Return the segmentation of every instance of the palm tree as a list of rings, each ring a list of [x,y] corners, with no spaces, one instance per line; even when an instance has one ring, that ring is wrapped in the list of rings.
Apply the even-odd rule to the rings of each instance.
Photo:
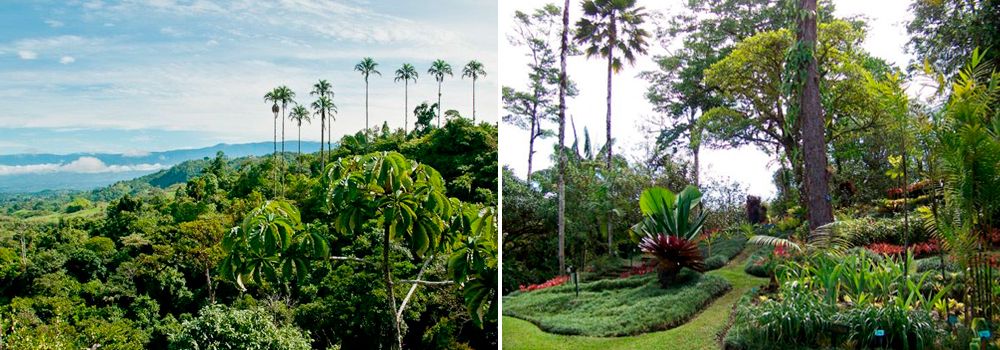
[[[584,18],[577,22],[577,31],[574,39],[582,45],[587,45],[585,52],[587,57],[599,56],[607,58],[607,75],[606,120],[607,154],[606,165],[610,170],[612,162],[611,104],[612,94],[612,74],[619,72],[623,67],[621,59],[615,56],[615,51],[620,51],[629,65],[634,64],[637,55],[646,53],[647,39],[649,35],[644,29],[640,28],[646,16],[644,8],[636,6],[636,0],[585,0],[582,4],[584,12]],[[607,229],[609,245],[609,252],[613,253],[612,242],[612,226],[611,213],[608,212]]]
[[[321,119],[325,121],[328,115],[331,121],[326,127],[328,129],[332,129],[332,122],[334,119],[334,114],[337,110],[336,106],[333,102],[331,97],[323,94],[318,94],[320,95],[318,99],[312,103],[311,107],[316,113],[321,115]],[[322,142],[323,130],[321,130],[321,168],[325,170],[325,157],[322,153]]]
[[[264,97],[265,102],[271,102],[272,104],[271,110],[274,116],[274,128],[273,145],[274,149],[272,155],[272,160],[275,161],[277,154],[277,122],[280,109],[278,104],[281,100],[281,95],[282,93],[277,87],[271,91],[265,94]],[[273,174],[276,186],[278,181],[277,168],[275,167],[275,171]],[[274,190],[277,194],[277,186]]]
[[[301,157],[301,128],[303,121],[311,123],[310,113],[308,109],[301,105],[296,105],[292,110],[289,116],[289,118],[297,123],[298,131],[298,139],[297,152],[299,157]]]
[[[566,117],[566,94],[568,89],[567,70],[566,64],[569,47],[568,35],[569,29],[569,12],[570,0],[565,0],[562,17],[562,27],[560,53],[559,98],[559,156],[559,171],[557,191],[558,191],[558,217],[557,221],[558,233],[558,250],[559,272],[561,275],[565,270],[565,188],[566,158],[564,148]]]
[[[615,56],[615,51],[619,51],[630,66],[636,61],[636,54],[645,54],[649,35],[645,30],[640,27],[646,16],[643,7],[636,7],[636,0],[585,0],[582,5],[584,12],[584,18],[577,22],[577,30],[574,38],[579,44],[588,46],[585,51],[587,57],[599,56],[607,58],[607,96],[606,100],[607,108],[606,118],[607,144],[607,163],[610,168],[612,157],[611,112],[612,84],[612,74],[620,72],[623,67],[621,59]]]
[[[272,103],[272,106],[271,110],[274,115],[274,136],[273,143],[274,149],[273,154],[277,154],[277,125],[278,115],[280,111],[280,107],[277,105],[280,100],[278,96],[280,93],[276,87],[264,95],[264,101]]]
[[[365,81],[365,90],[366,124],[366,133],[369,127],[368,98],[368,86],[369,78],[370,74],[376,74],[381,76],[381,74],[376,68],[378,64],[370,57],[366,57],[354,67],[355,71],[360,71]]]
[[[282,121],[281,144],[281,152],[284,153],[285,149],[285,125],[284,121],[286,114],[286,110],[289,103],[294,103],[295,93],[291,89],[284,85],[277,87],[274,91],[276,94],[275,98],[280,102],[283,116]]]
[[[483,64],[475,60],[471,60],[463,69],[463,77],[471,77],[473,81],[473,105],[472,103],[473,111],[473,122],[474,124],[476,119],[475,98],[475,84],[477,79],[481,77],[485,77],[486,75]]]
[[[404,83],[404,135],[407,131],[408,123],[408,81],[413,80],[415,84],[418,77],[418,73],[413,65],[408,63],[404,63],[401,68],[397,69],[395,73],[396,75],[394,81],[397,82],[403,79]]]
[[[321,79],[313,86],[313,90],[309,93],[314,96],[324,97],[328,96],[332,99],[333,94],[331,85],[327,80]],[[327,109],[316,110],[320,113],[321,119],[321,139],[320,146],[321,146],[320,153],[321,163],[325,169],[324,142],[324,135],[326,127],[326,113]],[[315,101],[311,106],[316,109],[317,104]]]
[[[433,62],[430,69],[429,68],[428,73],[435,77],[435,79],[438,83],[438,126],[440,129],[441,123],[441,85],[444,79],[445,75],[453,76],[451,66],[446,62],[442,60],[438,59]]]

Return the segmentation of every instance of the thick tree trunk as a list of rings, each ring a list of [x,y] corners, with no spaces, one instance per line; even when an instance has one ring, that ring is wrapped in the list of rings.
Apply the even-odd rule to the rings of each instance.
[[[558,246],[559,274],[565,273],[565,182],[566,161],[564,149],[566,110],[567,70],[566,64],[568,51],[569,0],[565,0],[562,21],[563,27],[561,41],[560,57],[559,116],[559,155],[558,198]]]
[[[805,164],[805,184],[807,200],[807,205],[810,228],[813,229],[833,221],[833,217],[829,194],[825,135],[824,124],[820,102],[818,68],[814,54],[810,56],[809,60],[805,63],[807,75],[802,84],[799,100],[802,124],[803,159]],[[811,52],[815,51],[817,35],[817,20],[816,16],[817,0],[801,0],[801,10],[806,12],[799,24],[799,40]]]

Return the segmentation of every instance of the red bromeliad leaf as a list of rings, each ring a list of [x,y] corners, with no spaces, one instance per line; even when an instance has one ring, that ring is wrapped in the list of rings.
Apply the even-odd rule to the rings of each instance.
[[[655,236],[647,236],[643,238],[639,245],[640,250],[645,253],[658,259],[661,264],[675,264],[681,267],[687,267],[693,270],[701,272],[706,270],[701,253],[696,244],[686,239],[675,236],[659,234]]]

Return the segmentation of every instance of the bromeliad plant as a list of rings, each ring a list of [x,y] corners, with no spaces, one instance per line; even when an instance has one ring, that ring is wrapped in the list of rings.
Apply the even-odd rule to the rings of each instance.
[[[658,278],[661,286],[665,288],[672,284],[680,270],[685,267],[700,272],[705,271],[704,259],[698,248],[701,230],[708,213],[700,210],[701,192],[695,187],[689,185],[676,194],[665,188],[655,187],[643,191],[639,202],[644,219],[630,229],[631,238],[638,243],[642,252],[657,259]]]

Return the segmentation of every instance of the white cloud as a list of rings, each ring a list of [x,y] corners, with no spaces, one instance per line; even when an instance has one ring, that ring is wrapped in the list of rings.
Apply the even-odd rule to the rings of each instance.
[[[52,28],[58,28],[64,26],[64,23],[60,21],[56,20],[45,20],[44,22],[49,26]]]
[[[122,155],[126,157],[144,157],[150,155],[150,152],[146,151],[138,150],[129,150],[122,153]]]
[[[33,174],[64,172],[71,173],[109,173],[133,171],[154,171],[166,168],[163,164],[158,164],[108,165],[94,157],[85,156],[66,164],[47,163],[43,164],[19,165],[14,166],[4,165],[0,165],[0,175],[10,175]]]
[[[19,57],[24,60],[32,60],[36,59],[39,55],[35,52],[30,50],[20,50],[17,52]]]
[[[62,64],[69,64],[75,62],[75,58],[71,56],[63,56],[60,60],[59,62]]]

